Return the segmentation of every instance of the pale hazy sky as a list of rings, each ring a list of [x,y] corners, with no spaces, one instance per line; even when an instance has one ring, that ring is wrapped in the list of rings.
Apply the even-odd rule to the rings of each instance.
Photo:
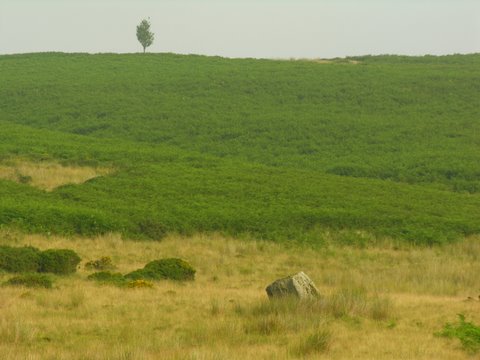
[[[480,52],[480,0],[255,0],[30,0],[0,0],[0,54],[48,51],[77,52],[136,52],[142,50],[135,36],[136,25],[144,18],[150,17],[156,41],[147,51],[160,52],[191,53],[232,57],[298,58],[303,57],[325,58],[369,54],[404,54],[409,55],[467,53]]]

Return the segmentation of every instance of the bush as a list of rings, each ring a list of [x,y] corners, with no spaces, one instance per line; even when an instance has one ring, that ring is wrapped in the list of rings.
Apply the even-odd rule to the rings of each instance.
[[[33,247],[27,247],[17,248],[6,246],[0,246],[0,269],[9,272],[17,273],[22,272],[37,272],[39,268],[41,251]]]
[[[459,314],[459,320],[458,324],[451,324],[447,323],[444,327],[444,329],[436,335],[452,338],[456,337],[460,340],[464,349],[472,353],[480,352],[480,326],[476,325],[471,322],[466,322],[464,314]]]
[[[95,281],[102,284],[107,284],[119,286],[124,286],[127,282],[123,275],[120,273],[114,273],[107,271],[100,271],[102,272],[97,272],[90,275],[86,278],[89,280]]]
[[[48,272],[58,274],[70,274],[75,272],[79,263],[81,259],[73,250],[65,249],[49,249],[41,253],[40,262],[39,272]]]
[[[149,239],[156,240],[160,240],[164,238],[167,234],[167,231],[163,224],[161,224],[152,220],[143,220],[138,223],[138,232],[143,235]]]
[[[175,258],[171,258],[167,259],[155,260],[146,264],[144,268],[137,270],[125,275],[126,278],[136,280],[142,279],[145,280],[155,280],[168,279],[180,281],[194,280],[196,270],[187,262],[181,259]]]
[[[109,257],[102,257],[99,259],[90,261],[85,264],[85,269],[90,270],[110,270],[116,268],[113,264],[112,259]]]
[[[17,174],[17,178],[20,183],[24,184],[28,184],[32,182],[32,177],[27,175]]]
[[[39,272],[49,272],[59,274],[67,274],[75,272],[77,266],[81,259],[74,251],[66,249],[51,249],[43,251],[33,247],[22,247],[18,248],[6,246],[0,246],[0,269],[9,272],[19,273],[22,272],[30,273]]]
[[[13,277],[6,281],[3,285],[20,286],[30,287],[33,288],[37,288],[41,287],[46,288],[52,288],[52,280],[47,276],[43,274],[33,273],[25,274]]]

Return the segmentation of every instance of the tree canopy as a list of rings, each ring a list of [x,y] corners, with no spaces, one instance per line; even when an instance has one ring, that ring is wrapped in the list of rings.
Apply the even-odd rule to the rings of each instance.
[[[145,19],[144,18],[138,26],[137,25],[136,33],[138,41],[140,42],[143,48],[143,52],[145,53],[146,48],[152,45],[154,40],[154,34],[150,31],[150,27],[151,25],[149,21]]]

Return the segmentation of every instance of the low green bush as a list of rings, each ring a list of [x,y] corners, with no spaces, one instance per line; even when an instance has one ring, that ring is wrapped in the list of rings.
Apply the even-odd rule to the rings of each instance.
[[[17,174],[17,178],[20,183],[24,184],[28,184],[32,182],[32,177],[27,175]]]
[[[480,351],[480,326],[476,325],[471,322],[465,321],[465,317],[463,314],[459,314],[459,322],[456,324],[452,324],[448,323],[444,326],[443,330],[436,334],[437,335],[446,337],[451,338],[457,338],[461,341],[463,348],[467,351],[471,353],[476,353]]]
[[[46,272],[58,274],[70,274],[76,272],[77,266],[80,263],[81,259],[73,250],[65,249],[49,249],[41,252],[39,272]]]
[[[5,271],[14,273],[27,272],[37,272],[39,267],[41,254],[40,250],[33,247],[22,247],[18,248],[7,246],[0,246],[0,269]]]
[[[22,286],[34,288],[38,288],[42,287],[47,289],[52,288],[53,283],[51,279],[47,275],[35,273],[27,273],[29,274],[24,274],[13,277],[6,281],[3,285],[12,286]]]
[[[59,274],[67,274],[74,273],[81,259],[73,250],[65,249],[50,249],[43,251],[33,247],[20,247],[0,246],[0,269],[8,272],[19,273],[26,273],[45,272]]]
[[[181,259],[174,258],[155,260],[150,262],[142,269],[136,270],[124,276],[129,279],[136,280],[142,279],[145,280],[157,280],[168,279],[180,281],[194,280],[196,270],[187,262]]]
[[[143,219],[138,222],[138,232],[144,235],[147,239],[159,240],[163,239],[167,234],[167,230],[164,225],[153,220],[147,219]]]
[[[96,272],[88,276],[87,279],[90,280],[95,281],[102,284],[107,284],[119,286],[125,286],[127,283],[127,281],[121,273],[114,273],[107,271],[99,271],[101,272]]]

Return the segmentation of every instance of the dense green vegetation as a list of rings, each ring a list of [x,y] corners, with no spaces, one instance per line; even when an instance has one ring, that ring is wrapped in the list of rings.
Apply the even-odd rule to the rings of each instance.
[[[447,323],[442,331],[437,334],[440,336],[444,336],[450,338],[458,338],[461,342],[464,349],[472,353],[477,353],[480,349],[480,327],[472,322],[466,322],[464,314],[459,314],[459,320],[457,324],[453,324]]]
[[[40,267],[40,250],[33,247],[21,247],[21,248],[6,246],[0,246],[0,270],[8,272],[16,273],[25,272],[37,272]]]
[[[126,279],[141,280],[157,280],[168,279],[182,281],[194,280],[196,271],[187,261],[176,258],[168,258],[166,259],[155,260],[148,263],[141,269],[136,270],[125,275]]]
[[[77,266],[82,259],[72,250],[68,249],[49,249],[42,251],[33,247],[20,247],[0,246],[0,270],[3,271],[21,273],[33,273],[35,272],[61,274],[65,275],[76,272]]]
[[[146,264],[143,268],[135,270],[123,275],[121,273],[108,271],[100,271],[89,275],[87,279],[95,281],[101,284],[110,284],[118,286],[139,287],[149,287],[153,284],[148,280],[163,280],[186,281],[194,281],[196,271],[187,261],[177,258],[167,258],[165,259],[153,260]]]
[[[116,170],[110,175],[91,180],[84,184],[63,186],[50,193],[21,184],[0,180],[0,224],[14,225],[31,231],[89,235],[111,231],[151,238],[160,238],[167,232],[219,231],[235,235],[246,234],[274,240],[294,239],[320,244],[327,236],[326,229],[339,229],[337,241],[358,242],[364,238],[354,230],[365,230],[374,236],[389,236],[421,243],[438,243],[480,231],[480,153],[480,55],[436,57],[365,57],[322,63],[307,61],[238,60],[169,54],[145,55],[31,54],[0,57],[0,158],[24,157],[39,161],[53,159],[70,164],[108,166]]]
[[[80,263],[81,259],[73,250],[67,249],[47,249],[41,253],[40,272],[46,272],[58,274],[71,274],[76,272],[77,266]]]

